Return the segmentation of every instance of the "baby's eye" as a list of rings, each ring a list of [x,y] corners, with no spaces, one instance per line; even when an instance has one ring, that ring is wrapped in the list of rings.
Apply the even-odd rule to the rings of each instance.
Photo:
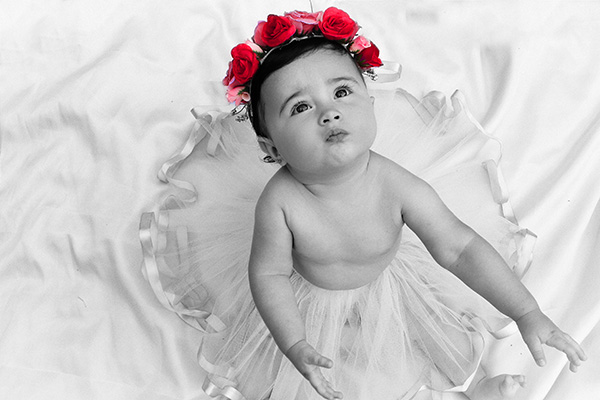
[[[346,87],[341,87],[343,88],[338,88],[335,93],[335,97],[338,98],[347,96],[351,93],[350,89]]]
[[[309,108],[309,106],[305,103],[299,103],[295,105],[294,106],[292,109],[292,115],[298,114],[308,110]]]

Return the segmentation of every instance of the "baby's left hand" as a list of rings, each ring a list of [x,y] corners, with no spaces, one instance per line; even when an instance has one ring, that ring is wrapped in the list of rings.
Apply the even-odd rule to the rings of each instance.
[[[541,310],[537,309],[526,314],[519,318],[516,322],[523,338],[538,365],[544,366],[546,361],[542,345],[545,344],[555,348],[565,353],[570,361],[570,370],[575,373],[583,360],[584,361],[588,358],[579,344],[567,334],[558,328]]]

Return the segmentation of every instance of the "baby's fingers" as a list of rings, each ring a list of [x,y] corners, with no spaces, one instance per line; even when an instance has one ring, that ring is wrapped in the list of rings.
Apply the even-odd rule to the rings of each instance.
[[[342,393],[333,389],[329,381],[327,381],[319,371],[309,375],[308,379],[310,383],[320,395],[326,399],[331,400],[338,399],[342,399],[343,397]]]
[[[537,365],[541,367],[545,365],[546,363],[545,355],[542,346],[542,344],[538,337],[526,338],[524,336],[524,340],[532,355]]]
[[[307,364],[309,364],[329,369],[333,367],[333,361],[328,358],[323,356],[316,352],[315,352],[311,354],[310,354],[307,360]]]
[[[341,392],[337,391],[334,390],[329,382],[325,381],[325,382],[324,386],[322,390],[317,389],[317,392],[323,397],[329,400],[339,399],[343,399],[343,396]]]
[[[563,333],[559,335],[553,335],[546,343],[546,344],[559,350],[565,353],[570,362],[570,369],[573,373],[577,371],[577,367],[581,365],[581,361],[588,359],[585,353],[579,344],[573,339],[568,335]]]

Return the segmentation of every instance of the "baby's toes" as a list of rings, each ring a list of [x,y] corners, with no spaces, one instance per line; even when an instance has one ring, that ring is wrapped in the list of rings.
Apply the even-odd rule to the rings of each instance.
[[[514,396],[520,387],[524,387],[526,383],[525,376],[521,375],[505,375],[503,380],[501,382],[499,387],[500,391],[503,396],[510,397]]]

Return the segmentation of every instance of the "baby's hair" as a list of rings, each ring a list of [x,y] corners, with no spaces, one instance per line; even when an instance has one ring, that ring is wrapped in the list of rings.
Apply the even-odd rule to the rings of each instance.
[[[294,41],[279,48],[273,49],[263,61],[253,77],[250,92],[250,105],[248,112],[252,125],[257,135],[266,138],[268,134],[263,127],[263,106],[261,102],[261,88],[266,79],[273,73],[303,56],[311,54],[322,49],[330,50],[341,55],[346,55],[352,59],[361,77],[362,77],[362,71],[346,48],[341,44],[322,37],[313,37],[305,39]]]

